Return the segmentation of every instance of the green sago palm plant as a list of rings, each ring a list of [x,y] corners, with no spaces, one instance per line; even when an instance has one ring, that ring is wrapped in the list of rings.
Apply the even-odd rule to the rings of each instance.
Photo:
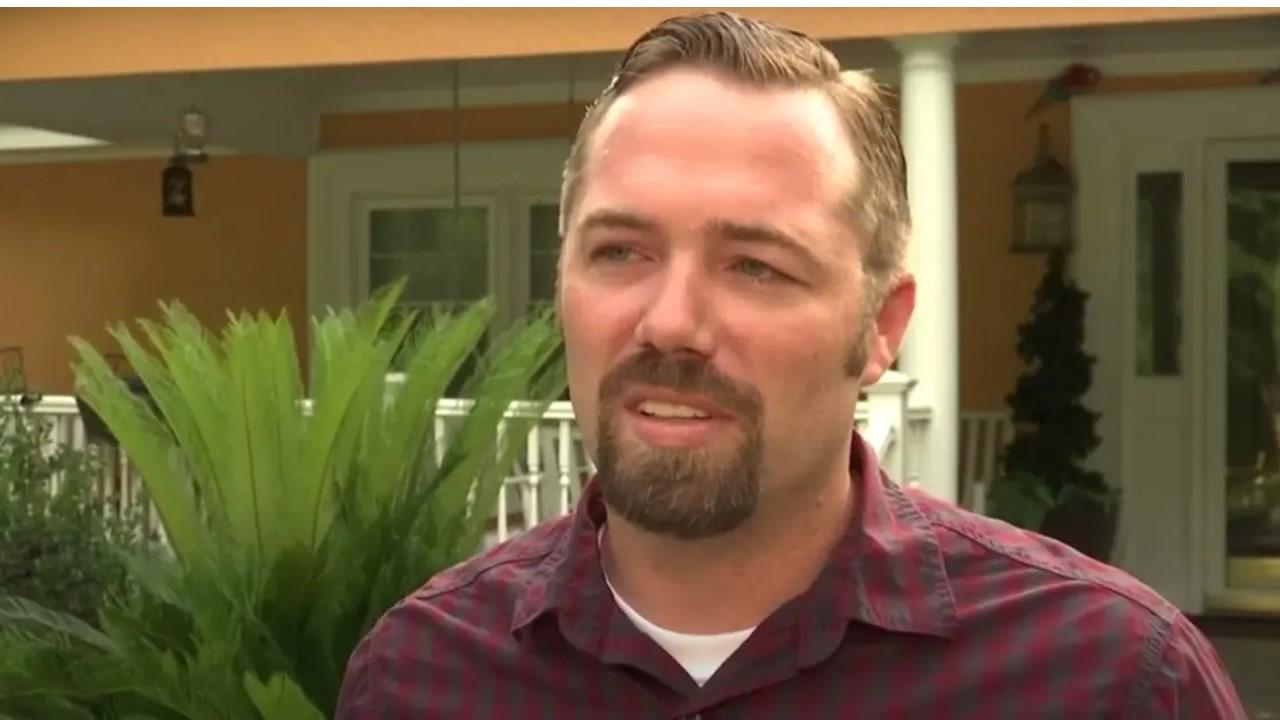
[[[470,410],[438,445],[435,412],[448,385],[489,329],[495,308],[486,300],[461,311],[422,318],[396,309],[401,286],[396,284],[354,311],[333,312],[312,322],[311,393],[306,393],[288,318],[233,315],[219,337],[212,336],[181,305],[163,305],[163,323],[140,322],[141,338],[122,325],[112,331],[151,399],[132,394],[93,347],[75,338],[77,388],[126,449],[158,511],[166,541],[158,552],[129,557],[130,574],[143,591],[107,604],[96,623],[86,623],[15,598],[0,597],[0,716],[314,719],[332,714],[348,654],[381,613],[432,575],[478,550],[499,493],[538,415],[565,387],[558,331],[549,312],[540,313],[496,340],[465,384]],[[532,412],[508,413],[513,401],[530,401]],[[388,385],[388,374],[401,370],[400,382]]]

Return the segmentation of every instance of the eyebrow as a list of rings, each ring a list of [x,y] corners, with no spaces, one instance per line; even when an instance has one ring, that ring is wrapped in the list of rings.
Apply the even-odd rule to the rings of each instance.
[[[797,257],[814,270],[821,270],[825,265],[821,258],[807,245],[784,231],[770,225],[723,220],[717,220],[710,223],[709,228],[712,233],[738,243],[772,246]]]
[[[623,211],[607,209],[602,209],[594,211],[582,219],[579,225],[578,232],[585,233],[598,229],[625,229],[653,233],[657,233],[657,224],[633,213]]]

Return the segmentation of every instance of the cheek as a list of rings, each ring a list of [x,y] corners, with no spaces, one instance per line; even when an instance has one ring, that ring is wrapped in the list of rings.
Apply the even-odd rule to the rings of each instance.
[[[833,333],[832,324],[821,319],[794,319],[756,328],[751,343],[761,352],[753,364],[752,373],[780,421],[777,430],[790,433],[801,429],[806,419],[824,413],[823,409],[845,403],[845,384],[849,381],[844,366],[848,355],[847,334]]]
[[[590,365],[607,356],[629,332],[621,303],[604,300],[600,294],[581,284],[569,282],[564,285],[559,296],[559,312],[568,354],[571,358],[577,358]]]
[[[563,334],[570,392],[577,412],[587,415],[594,414],[600,380],[620,359],[631,335],[627,319],[618,303],[602,302],[598,294],[579,284],[568,282],[561,287],[558,310]]]

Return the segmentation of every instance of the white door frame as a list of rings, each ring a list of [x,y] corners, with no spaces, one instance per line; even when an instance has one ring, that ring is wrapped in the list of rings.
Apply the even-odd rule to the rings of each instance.
[[[1115,557],[1117,564],[1140,576],[1157,576],[1167,579],[1155,587],[1190,614],[1206,610],[1206,595],[1220,598],[1223,588],[1223,485],[1206,479],[1219,477],[1221,458],[1210,453],[1213,417],[1208,373],[1218,365],[1210,357],[1226,350],[1211,343],[1204,303],[1210,296],[1211,273],[1220,272],[1204,249],[1210,246],[1213,218],[1206,217],[1206,157],[1215,141],[1280,137],[1280,93],[1273,87],[1082,97],[1072,101],[1073,152],[1078,184],[1078,248],[1072,261],[1074,277],[1091,296],[1086,319],[1086,349],[1097,357],[1093,387],[1086,401],[1101,414],[1098,431],[1103,443],[1089,463],[1125,493]],[[1185,487],[1167,487],[1184,498],[1181,516],[1164,514],[1165,507],[1148,507],[1134,484],[1132,407],[1134,354],[1132,332],[1134,313],[1133,258],[1119,250],[1132,248],[1132,179],[1136,171],[1152,163],[1184,172],[1184,237],[1184,363],[1190,384],[1191,462]],[[1171,557],[1185,568],[1179,580],[1171,570]],[[1144,536],[1141,543],[1132,538],[1136,527]]]

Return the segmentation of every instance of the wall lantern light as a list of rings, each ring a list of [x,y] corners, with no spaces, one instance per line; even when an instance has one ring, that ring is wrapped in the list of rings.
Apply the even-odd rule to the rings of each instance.
[[[1070,250],[1073,243],[1074,181],[1069,170],[1054,158],[1050,152],[1048,126],[1041,124],[1039,131],[1038,148],[1033,166],[1019,174],[1013,184],[1014,202],[1014,221],[1012,251],[1020,253],[1045,253],[1060,250]]]

